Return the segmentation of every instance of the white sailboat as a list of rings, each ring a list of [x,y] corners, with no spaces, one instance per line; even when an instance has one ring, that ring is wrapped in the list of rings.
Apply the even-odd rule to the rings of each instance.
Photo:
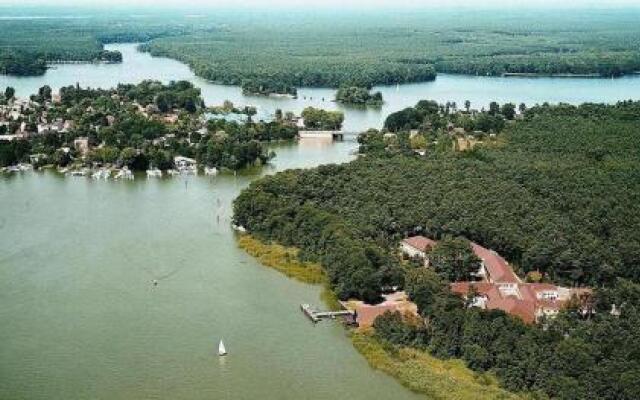
[[[218,352],[219,356],[223,356],[227,355],[227,352],[225,348],[224,344],[222,340],[220,340],[219,345]]]

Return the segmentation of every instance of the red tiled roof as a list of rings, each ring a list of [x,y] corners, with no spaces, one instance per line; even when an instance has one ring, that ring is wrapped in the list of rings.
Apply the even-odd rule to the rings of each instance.
[[[473,250],[477,257],[482,260],[488,272],[490,280],[497,283],[519,283],[520,281],[504,258],[503,258],[496,253],[475,243],[471,243]]]
[[[479,294],[486,295],[490,294],[493,290],[497,290],[494,284],[487,282],[455,282],[450,285],[450,288],[453,293],[464,296],[468,294],[472,286],[477,292]]]
[[[388,304],[386,305],[365,305],[359,306],[356,310],[357,315],[356,317],[356,321],[359,327],[369,327],[373,325],[375,318],[383,314],[387,311],[393,312],[398,310],[396,306],[392,304]]]
[[[417,250],[424,252],[436,245],[437,242],[429,238],[422,236],[415,236],[407,238],[402,241]]]
[[[500,291],[499,284],[486,282],[458,282],[450,284],[450,288],[453,293],[462,296],[466,296],[469,292],[470,288],[474,287],[478,294],[486,297],[486,308],[492,310],[497,309],[518,317],[527,323],[533,323],[536,319],[536,310],[540,309],[551,310],[558,310],[564,306],[563,302],[556,300],[537,299],[536,294],[536,290],[543,290],[540,288],[557,288],[553,285],[519,284],[518,289],[520,296],[505,293]]]
[[[542,291],[546,291],[557,290],[558,288],[557,286],[552,284],[546,283],[529,283],[531,284],[527,284],[527,286],[536,292]]]

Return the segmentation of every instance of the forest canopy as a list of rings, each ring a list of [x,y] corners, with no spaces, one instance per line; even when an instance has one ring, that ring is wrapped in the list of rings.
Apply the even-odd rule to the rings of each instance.
[[[507,126],[496,144],[462,152],[432,150],[424,157],[375,151],[347,165],[329,165],[306,171],[287,171],[254,183],[236,201],[236,222],[265,238],[300,247],[328,267],[330,275],[341,296],[365,293],[364,287],[376,294],[387,283],[397,278],[397,263],[393,261],[393,249],[404,236],[418,232],[438,239],[445,235],[462,236],[495,250],[519,267],[521,274],[538,269],[550,280],[571,285],[597,285],[611,283],[617,276],[639,281],[640,237],[636,228],[640,223],[640,209],[634,195],[640,192],[640,156],[637,151],[640,103],[625,102],[612,106],[587,104],[577,107],[566,105],[533,107],[526,112],[524,120]]]
[[[333,87],[350,86],[367,87],[434,80],[437,73],[459,73],[475,75],[530,74],[566,74],[604,76],[609,77],[633,73],[640,70],[638,10],[600,10],[596,11],[576,10],[569,15],[552,11],[454,12],[440,9],[437,13],[395,11],[391,19],[388,13],[375,12],[330,14],[294,12],[289,15],[268,15],[258,18],[248,15],[223,21],[227,28],[211,32],[159,38],[150,42],[147,48],[152,54],[176,58],[190,65],[199,76],[222,83],[241,85],[244,79],[253,82],[281,82],[280,88],[271,84],[275,92],[288,93],[287,86]]]
[[[438,13],[394,11],[391,19],[388,13],[371,11],[331,13],[295,11],[285,14],[274,12],[221,12],[196,19],[158,13],[142,19],[112,14],[66,19],[62,25],[57,18],[28,21],[7,19],[0,21],[0,74],[43,74],[46,62],[103,60],[103,44],[122,42],[141,42],[143,49],[154,55],[167,56],[185,62],[201,77],[224,84],[241,85],[247,93],[267,94],[272,93],[295,94],[295,87],[367,87],[434,80],[437,73],[459,73],[475,75],[525,74],[617,76],[640,71],[638,10],[576,10],[569,14],[550,11],[531,11],[474,12],[438,10]],[[105,61],[114,61],[110,54]]]

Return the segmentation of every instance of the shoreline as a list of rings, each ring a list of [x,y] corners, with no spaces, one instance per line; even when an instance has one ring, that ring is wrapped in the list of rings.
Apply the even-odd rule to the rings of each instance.
[[[372,328],[345,329],[346,334],[355,350],[364,358],[372,369],[381,371],[394,379],[403,386],[415,393],[426,395],[428,399],[447,400],[489,400],[497,398],[516,400],[527,397],[512,393],[500,387],[496,378],[489,373],[479,374],[468,368],[461,359],[441,360],[421,350],[396,346],[384,343],[375,338]],[[340,309],[340,305],[334,292],[330,289],[324,269],[320,264],[300,261],[297,257],[299,249],[274,243],[267,244],[247,233],[241,233],[237,235],[237,245],[267,268],[271,268],[297,281],[313,285],[324,285],[319,299],[332,310]],[[312,272],[304,273],[304,268],[312,268]]]

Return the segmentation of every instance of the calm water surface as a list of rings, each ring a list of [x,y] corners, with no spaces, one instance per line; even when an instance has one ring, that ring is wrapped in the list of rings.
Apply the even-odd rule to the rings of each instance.
[[[413,399],[419,398],[388,377],[371,369],[352,347],[340,325],[330,322],[313,325],[299,312],[299,303],[319,304],[319,288],[295,282],[261,265],[238,248],[229,225],[232,200],[256,175],[154,179],[139,178],[133,182],[95,181],[85,178],[66,178],[52,172],[0,176],[0,327],[0,399],[313,399],[344,398],[369,400],[373,398]],[[280,158],[266,172],[349,160],[353,142],[327,146],[276,146]],[[216,355],[217,343],[222,336],[231,355],[222,360]],[[154,278],[160,282],[156,288],[151,283]]]
[[[381,127],[386,116],[390,113],[413,105],[422,99],[432,99],[440,102],[455,101],[461,108],[466,100],[470,100],[475,108],[486,107],[491,101],[533,104],[547,101],[552,103],[563,102],[577,104],[585,102],[615,102],[619,100],[640,99],[640,76],[630,76],[617,79],[561,78],[512,78],[480,77],[440,74],[434,82],[374,87],[383,93],[385,104],[380,108],[368,108],[346,107],[331,101],[336,93],[334,89],[300,88],[298,99],[282,97],[244,96],[239,87],[213,84],[194,75],[186,65],[172,59],[152,57],[148,54],[137,52],[135,44],[107,45],[108,49],[122,51],[124,60],[123,64],[99,65],[59,65],[40,77],[16,77],[0,76],[0,88],[11,85],[15,87],[19,96],[27,96],[36,92],[38,88],[46,84],[55,89],[78,82],[83,86],[110,88],[119,82],[136,83],[145,79],[170,80],[189,80],[202,89],[203,97],[208,105],[217,105],[228,99],[238,105],[255,105],[261,116],[270,116],[277,108],[298,113],[308,105],[328,109],[339,109],[345,112],[344,130],[363,130]]]
[[[98,182],[83,178],[65,178],[51,172],[0,176],[0,399],[257,399],[412,399],[419,398],[388,377],[370,369],[349,343],[342,328],[331,322],[312,326],[297,310],[300,302],[319,304],[319,288],[297,283],[261,266],[238,248],[229,226],[232,199],[257,175],[247,172],[236,177],[230,175],[152,180],[140,178],[132,182]],[[32,93],[45,83],[55,88],[79,82],[83,86],[110,87],[119,82],[138,82],[144,79],[172,80],[189,79],[202,89],[207,104],[219,104],[227,98],[238,105],[254,104],[265,117],[277,108],[299,112],[308,105],[343,109],[346,113],[345,129],[358,130],[380,126],[387,113],[411,105],[424,98],[462,103],[468,98],[477,108],[493,100],[531,103],[600,101],[606,102],[639,97],[640,79],[569,79],[483,78],[440,75],[435,82],[381,88],[387,103],[380,109],[343,108],[331,101],[333,89],[301,89],[299,99],[243,96],[239,88],[211,84],[194,76],[185,64],[136,52],[134,45],[109,46],[123,52],[125,62],[119,65],[60,65],[42,77],[24,78],[0,76],[0,87],[13,85],[21,97]],[[323,144],[313,142],[276,146],[277,159],[260,173],[350,160],[355,143]],[[231,356],[222,360],[215,355],[219,338],[223,337]]]

